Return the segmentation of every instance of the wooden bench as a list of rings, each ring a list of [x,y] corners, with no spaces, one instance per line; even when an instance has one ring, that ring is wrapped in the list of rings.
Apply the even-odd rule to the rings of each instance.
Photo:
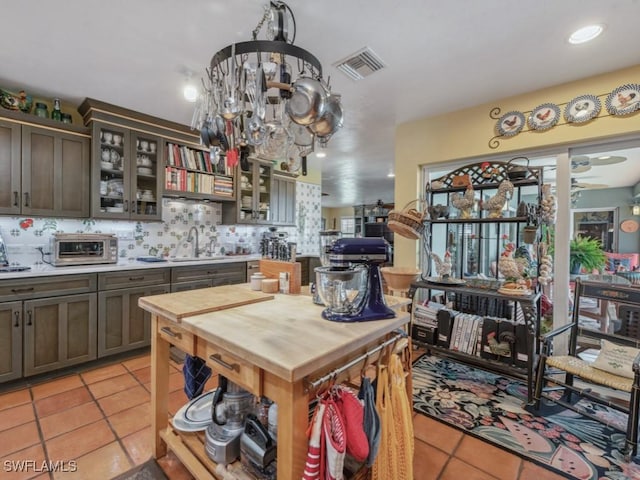
[[[590,281],[582,281],[578,279],[575,286],[575,298],[571,323],[563,326],[541,337],[541,351],[537,367],[533,409],[539,412],[543,401],[570,409],[604,424],[603,420],[575,406],[581,396],[627,414],[626,439],[623,453],[628,460],[636,455],[638,446],[638,431],[640,400],[640,355],[634,351],[630,352],[623,347],[640,348],[640,289]],[[580,301],[586,297],[606,301],[617,302],[625,333],[633,336],[616,335],[579,327]],[[609,362],[604,366],[600,363],[605,359],[601,352],[597,369],[592,362],[585,361],[578,356],[579,349],[578,338],[591,341],[595,340],[606,346],[606,353],[633,355],[632,360]],[[553,342],[562,336],[569,334],[568,355],[553,355]],[[616,401],[620,394],[607,396],[607,391],[624,392],[622,401]],[[575,380],[581,380],[588,387],[580,387]],[[599,394],[594,394],[593,386],[598,386]]]

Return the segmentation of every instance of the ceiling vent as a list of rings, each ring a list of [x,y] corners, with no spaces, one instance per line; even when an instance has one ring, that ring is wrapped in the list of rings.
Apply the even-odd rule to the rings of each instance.
[[[360,80],[368,76],[377,71],[382,69],[386,66],[373,50],[372,51],[368,46],[359,51],[334,64],[336,68],[344,73],[353,80]]]

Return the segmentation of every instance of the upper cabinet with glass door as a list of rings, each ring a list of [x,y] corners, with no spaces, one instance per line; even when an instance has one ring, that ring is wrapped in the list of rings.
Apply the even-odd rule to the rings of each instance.
[[[260,224],[267,224],[272,223],[272,184],[273,168],[270,162],[262,162],[256,159],[248,159],[249,169],[241,170],[238,175],[239,179],[237,203],[226,203],[222,205],[223,223]]]
[[[92,127],[92,171],[91,216],[98,218],[150,221],[160,221],[162,217],[162,199],[167,183],[167,172],[170,166],[166,157],[167,146],[173,144],[198,146],[200,142],[200,135],[184,125],[103,102],[95,99],[86,98],[78,108],[86,125]],[[226,192],[227,182],[230,192],[226,196],[233,198],[232,178],[229,176],[220,181],[220,188]],[[194,191],[180,191],[181,196],[189,197]],[[208,172],[207,176],[213,179],[213,172]]]
[[[160,182],[158,152],[161,151],[159,137],[142,134],[130,129],[122,128],[109,124],[94,123],[93,138],[100,141],[94,143],[94,163],[92,216],[99,218],[160,220]]]

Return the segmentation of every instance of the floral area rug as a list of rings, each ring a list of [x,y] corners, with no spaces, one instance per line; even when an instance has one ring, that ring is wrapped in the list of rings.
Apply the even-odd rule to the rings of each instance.
[[[538,416],[525,410],[526,386],[518,381],[453,361],[424,354],[413,365],[414,410],[457,428],[543,466],[568,478],[599,480],[617,480],[640,479],[640,457],[636,457],[632,463],[625,462],[621,452],[625,436],[616,430],[567,409],[559,409],[553,414]],[[605,418],[609,425],[626,425],[626,415],[582,399],[579,405],[596,415]]]

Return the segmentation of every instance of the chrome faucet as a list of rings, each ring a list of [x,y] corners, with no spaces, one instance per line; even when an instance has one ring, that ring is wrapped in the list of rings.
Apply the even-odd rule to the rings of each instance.
[[[193,257],[198,258],[199,256],[199,236],[198,229],[194,226],[192,226],[189,231],[188,234],[186,241],[192,243]],[[195,232],[195,244],[193,243],[194,239],[193,235],[192,237],[192,232]]]

